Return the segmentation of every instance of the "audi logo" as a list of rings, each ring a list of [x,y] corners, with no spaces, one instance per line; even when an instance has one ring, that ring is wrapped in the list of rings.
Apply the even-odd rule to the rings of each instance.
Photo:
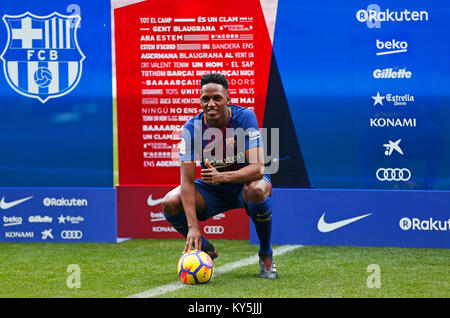
[[[204,233],[207,234],[223,234],[224,232],[224,227],[222,226],[205,226],[204,229]]]
[[[61,238],[64,239],[78,240],[82,238],[83,236],[83,235],[82,231],[78,230],[63,230],[61,233]]]
[[[411,177],[411,173],[409,169],[405,168],[381,168],[376,171],[376,176],[379,181],[408,181]]]

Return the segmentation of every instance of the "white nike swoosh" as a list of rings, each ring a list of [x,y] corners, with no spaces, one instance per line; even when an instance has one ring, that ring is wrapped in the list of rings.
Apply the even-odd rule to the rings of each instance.
[[[6,210],[7,209],[11,208],[24,202],[32,198],[33,198],[33,196],[29,196],[31,197],[28,197],[21,199],[10,202],[5,202],[5,197],[2,197],[1,201],[0,202],[0,209]]]
[[[158,199],[154,200],[152,199],[152,195],[149,195],[148,199],[147,200],[147,204],[150,206],[154,206],[160,204],[162,202],[163,198]]]
[[[323,214],[319,220],[317,226],[318,230],[323,233],[330,232],[342,227],[359,220],[368,216],[372,214],[372,213],[367,214],[348,219],[343,220],[341,221],[330,223],[325,222],[324,219],[325,213],[323,213]]]

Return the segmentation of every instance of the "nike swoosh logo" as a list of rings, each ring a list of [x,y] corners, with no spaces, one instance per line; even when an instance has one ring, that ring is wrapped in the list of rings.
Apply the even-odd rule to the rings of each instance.
[[[149,195],[148,199],[147,200],[147,204],[150,206],[154,206],[160,204],[162,202],[163,198],[158,199],[154,200],[152,199],[152,195]]]
[[[324,212],[323,214],[319,220],[317,225],[317,229],[321,232],[324,233],[333,231],[349,224],[371,215],[372,213],[367,214],[348,219],[342,220],[337,222],[329,223],[325,222],[324,218],[325,214]]]
[[[2,198],[0,202],[0,209],[6,210],[7,209],[11,208],[20,204],[32,198],[33,198],[33,196],[29,196],[31,197],[28,197],[21,199],[9,202],[5,202],[5,197],[2,197]]]

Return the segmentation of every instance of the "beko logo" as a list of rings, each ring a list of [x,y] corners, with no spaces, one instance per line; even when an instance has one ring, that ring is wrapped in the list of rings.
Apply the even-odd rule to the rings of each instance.
[[[435,220],[431,217],[427,219],[422,220],[417,218],[412,218],[404,217],[400,219],[399,224],[400,228],[405,231],[411,230],[428,231],[450,231],[450,219],[446,220]]]
[[[47,197],[43,199],[43,202],[44,206],[48,207],[53,206],[61,207],[66,206],[70,206],[81,207],[88,206],[88,202],[87,199],[83,199],[73,198],[69,199],[65,198],[51,198]]]
[[[255,130],[256,131],[249,131],[249,135],[251,141],[252,140],[256,139],[260,137],[260,132]]]
[[[205,226],[204,229],[204,233],[209,234],[223,234],[224,232],[224,227],[222,226]]]
[[[23,218],[21,217],[12,216],[6,217],[8,216],[3,216],[4,227],[9,226],[21,225],[23,220]]]
[[[161,212],[150,212],[150,221],[152,222],[165,221],[166,219],[163,213]]]
[[[382,41],[378,39],[376,39],[376,46],[378,50],[381,50],[375,54],[379,56],[381,55],[385,55],[401,53],[407,52],[408,44],[406,41],[400,41],[393,39],[390,41]]]

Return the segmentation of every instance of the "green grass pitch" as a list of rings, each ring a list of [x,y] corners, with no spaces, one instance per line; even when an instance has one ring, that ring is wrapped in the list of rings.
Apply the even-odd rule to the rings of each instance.
[[[449,272],[450,250],[442,249],[379,248],[357,247],[304,246],[275,257],[280,279],[272,281],[258,278],[258,264],[243,266],[213,278],[209,284],[186,287],[156,296],[164,298],[309,298],[313,297],[378,298],[384,297],[401,298],[450,298],[450,277]],[[61,297],[106,298],[127,297],[156,287],[179,282],[176,271],[177,262],[184,246],[184,239],[164,240],[134,240],[114,244],[86,243],[0,243],[0,298],[52,298]],[[257,254],[258,247],[246,241],[217,240],[212,242],[219,248],[219,256],[215,261],[215,268],[226,268],[226,265]],[[371,263],[379,266],[379,287],[369,288],[367,284],[368,279],[374,272],[366,270]],[[69,288],[67,282],[73,273],[67,270],[72,263],[79,267],[79,287]]]

